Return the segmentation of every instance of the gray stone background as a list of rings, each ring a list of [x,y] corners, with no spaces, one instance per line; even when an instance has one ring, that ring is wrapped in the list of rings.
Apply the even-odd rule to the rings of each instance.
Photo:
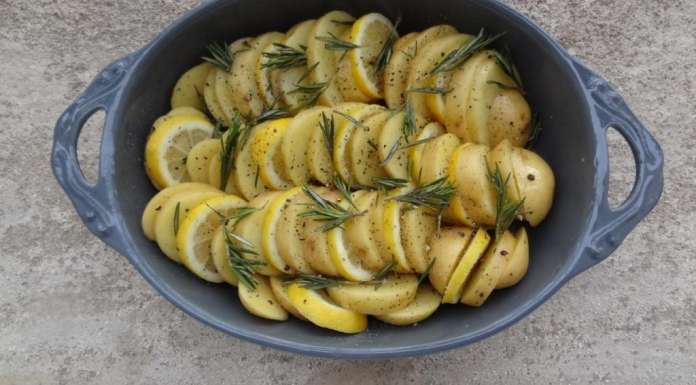
[[[0,0],[0,384],[200,384],[205,383],[296,384],[441,384],[464,383],[493,384],[696,384],[696,181],[696,118],[696,2],[691,0],[581,0],[509,1],[512,5],[544,27],[566,47],[614,83],[662,144],[666,159],[664,196],[657,208],[607,261],[576,278],[525,320],[487,340],[466,348],[420,358],[378,362],[346,362],[309,358],[256,346],[224,335],[193,320],[155,293],[124,259],[87,232],[49,171],[49,155],[54,121],[104,65],[146,44],[157,32],[197,3],[193,1],[156,0],[141,2],[122,0]],[[617,135],[611,135],[612,173],[612,200],[619,203],[628,190],[634,174],[628,149]],[[100,124],[92,123],[81,139],[81,157],[87,173],[94,176]]]

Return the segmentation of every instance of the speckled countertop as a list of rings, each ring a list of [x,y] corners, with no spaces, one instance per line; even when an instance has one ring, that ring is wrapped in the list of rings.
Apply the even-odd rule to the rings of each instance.
[[[125,260],[90,234],[82,225],[48,168],[53,125],[57,117],[103,66],[148,42],[156,33],[197,2],[189,0],[113,1],[0,0],[0,271],[0,384],[197,384],[210,383],[279,384],[456,384],[696,384],[696,81],[696,1],[685,0],[663,1],[635,0],[509,1],[512,5],[540,24],[568,49],[615,84],[639,117],[650,127],[665,151],[665,189],[661,203],[608,260],[573,280],[531,316],[491,338],[466,348],[420,358],[375,362],[346,362],[309,358],[256,346],[224,335],[193,320],[155,293]],[[627,193],[633,174],[629,150],[612,134],[612,198],[616,203]],[[83,166],[94,176],[99,139],[97,124],[91,124],[81,139]]]

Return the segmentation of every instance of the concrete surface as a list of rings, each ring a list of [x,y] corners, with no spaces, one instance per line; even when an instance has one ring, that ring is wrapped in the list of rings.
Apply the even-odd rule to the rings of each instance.
[[[48,163],[54,120],[105,64],[147,43],[157,32],[196,3],[192,0],[111,1],[0,0],[0,341],[0,384],[191,384],[214,383],[273,384],[441,384],[464,383],[491,384],[696,384],[696,168],[696,2],[688,0],[662,1],[636,0],[510,1],[517,8],[534,19],[572,51],[615,84],[662,144],[667,158],[665,192],[660,205],[607,261],[572,281],[535,313],[510,329],[471,347],[426,357],[385,362],[344,362],[308,358],[256,346],[224,335],[194,321],[155,293],[125,260],[86,231],[50,173]],[[633,178],[628,148],[613,136],[612,201],[620,201]],[[85,168],[94,170],[99,135],[93,123],[81,140]]]

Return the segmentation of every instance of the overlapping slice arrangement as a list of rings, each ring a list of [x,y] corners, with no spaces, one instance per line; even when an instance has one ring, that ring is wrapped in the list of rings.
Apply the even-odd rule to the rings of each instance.
[[[539,128],[526,101],[520,75],[508,56],[491,48],[499,36],[465,34],[446,24],[398,37],[397,25],[381,14],[371,13],[358,18],[337,10],[296,25],[286,33],[271,32],[252,38],[241,38],[228,45],[212,43],[205,61],[186,72],[177,83],[171,97],[172,110],[155,122],[145,152],[146,172],[158,192],[143,212],[143,231],[168,256],[207,282],[237,285],[241,304],[255,316],[282,321],[290,315],[345,334],[365,331],[368,315],[398,326],[416,323],[430,317],[442,303],[481,306],[495,289],[507,288],[519,282],[528,270],[529,248],[524,222],[537,227],[550,212],[555,186],[553,172],[541,157],[525,147],[538,136]]]

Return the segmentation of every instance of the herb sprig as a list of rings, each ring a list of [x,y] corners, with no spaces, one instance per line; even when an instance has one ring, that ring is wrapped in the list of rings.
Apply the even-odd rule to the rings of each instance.
[[[505,34],[501,33],[493,36],[488,36],[482,28],[478,35],[467,44],[450,52],[430,71],[430,75],[434,75],[440,73],[450,71],[462,64],[472,55],[488,46]]]
[[[321,118],[319,124],[325,144],[329,154],[333,154],[333,143],[335,132],[335,123],[333,114],[330,114],[330,118],[322,111]]]
[[[432,269],[437,258],[436,257],[431,260],[426,269],[426,270],[421,273],[418,278],[418,284],[422,283],[429,275],[432,270]]]
[[[514,81],[517,87],[516,87],[523,95],[525,94],[522,80],[519,72],[512,59],[512,56],[509,47],[505,47],[502,53],[495,51],[494,54],[497,62],[501,67],[506,74]]]
[[[351,189],[349,185],[342,179],[340,175],[336,175],[333,182],[334,185],[344,199],[357,211],[357,208],[353,201],[351,193]]]
[[[401,195],[399,195],[388,199],[394,199],[398,201],[432,209],[440,212],[448,206],[449,202],[456,190],[455,185],[454,187],[447,177],[443,177],[426,185],[418,187]]]
[[[375,186],[380,189],[393,189],[407,186],[409,182],[407,179],[400,178],[382,177],[374,177],[372,181]]]
[[[263,52],[262,56],[266,59],[261,68],[278,69],[285,69],[305,66],[307,62],[306,47],[302,46],[299,48],[292,47],[281,43],[273,43],[274,49],[267,52]]]
[[[175,209],[175,211],[173,221],[173,226],[174,234],[177,235],[179,230],[180,224],[181,207],[181,203],[177,202]]]
[[[543,129],[539,115],[535,113],[532,118],[531,126],[531,130],[528,141],[525,146],[528,149],[532,148],[536,143]]]
[[[319,275],[301,273],[296,276],[288,277],[285,282],[286,285],[293,284],[297,284],[307,289],[314,290],[319,290],[342,285],[350,286],[361,285],[374,285],[377,290],[383,283],[387,276],[393,271],[396,266],[395,262],[391,261],[370,280],[357,282],[355,281],[349,281],[342,278],[330,277]]]
[[[203,60],[227,72],[229,72],[231,69],[233,61],[233,55],[229,52],[227,43],[213,42],[206,47],[209,56],[202,57]]]
[[[407,90],[407,92],[412,93],[434,94],[438,94],[443,95],[448,93],[452,90],[451,89],[447,89],[443,87],[417,87],[419,88],[414,88]]]
[[[227,185],[231,172],[234,167],[234,156],[241,136],[244,130],[242,120],[240,114],[237,112],[234,117],[230,127],[220,138],[220,147],[221,145],[220,156],[221,164],[220,173],[221,179],[219,188],[224,191]]]
[[[303,186],[302,190],[313,203],[308,204],[309,208],[307,211],[300,213],[300,217],[312,217],[317,221],[325,223],[317,229],[320,231],[325,232],[341,226],[346,221],[354,217],[364,215],[366,212],[358,212],[344,208],[339,204],[330,200],[325,199],[307,186]]]
[[[255,275],[259,268],[263,267],[266,264],[262,261],[249,259],[245,258],[244,254],[258,255],[251,244],[245,239],[234,234],[225,226],[223,229],[225,241],[225,245],[228,256],[229,267],[239,280],[244,285],[251,290],[255,289],[258,283],[256,280]]]
[[[324,48],[328,50],[335,51],[344,51],[344,54],[349,50],[357,48],[360,48],[360,46],[350,42],[341,39],[332,33],[328,31],[328,36],[320,36],[314,37],[318,40],[324,42]]]
[[[391,30],[389,35],[385,41],[374,63],[375,67],[375,72],[378,73],[384,71],[392,56],[393,50],[393,46],[399,36],[398,35],[397,28],[401,21],[401,18],[397,18]]]
[[[285,109],[281,108],[271,108],[264,111],[257,117],[253,120],[252,127],[265,121],[283,118],[291,116],[291,113]]]
[[[504,178],[497,164],[494,171],[489,170],[489,180],[494,188],[496,196],[496,221],[494,229],[494,237],[497,241],[509,227],[518,215],[522,214],[525,198],[518,201],[513,201],[509,196],[507,186],[511,178],[510,173]]]

